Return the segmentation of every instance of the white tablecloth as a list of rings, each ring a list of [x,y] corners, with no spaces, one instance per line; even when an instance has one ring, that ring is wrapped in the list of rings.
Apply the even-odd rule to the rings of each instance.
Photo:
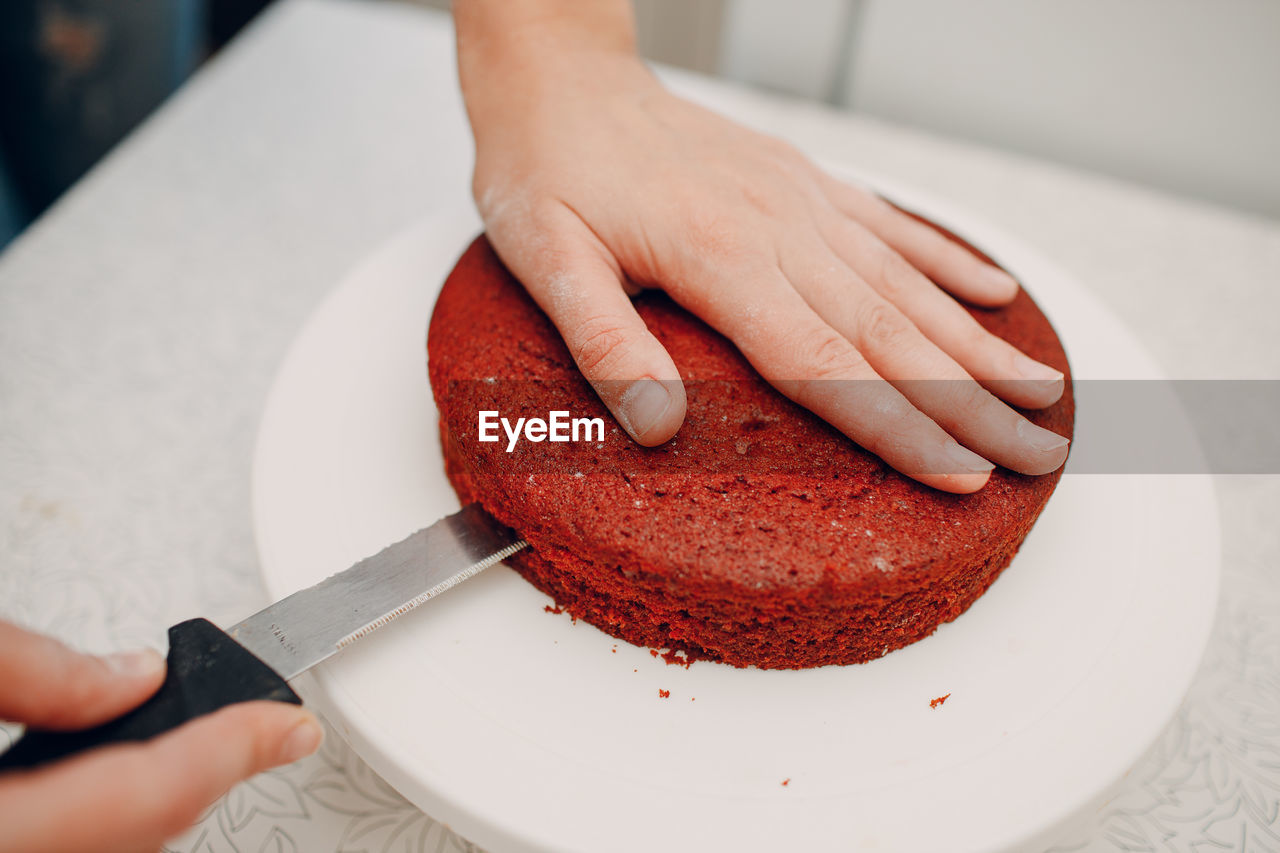
[[[248,504],[251,447],[268,384],[289,342],[311,310],[342,274],[401,227],[431,211],[466,205],[472,153],[455,77],[450,23],[442,16],[391,4],[296,0],[276,6],[0,256],[0,613],[97,651],[163,641],[163,627],[197,613],[228,625],[266,603],[257,573]],[[685,75],[670,74],[674,87],[746,123],[790,139],[817,157],[850,163],[926,188],[1012,230],[1078,277],[1128,322],[1174,378],[1280,378],[1280,225],[1131,186]],[[1059,850],[1280,850],[1280,477],[1216,477],[1222,512],[1225,577],[1217,627],[1203,667],[1176,719],[1089,827],[1064,841]],[[398,851],[467,849],[471,846],[403,801],[333,735],[319,755],[238,786],[173,848],[184,851]]]

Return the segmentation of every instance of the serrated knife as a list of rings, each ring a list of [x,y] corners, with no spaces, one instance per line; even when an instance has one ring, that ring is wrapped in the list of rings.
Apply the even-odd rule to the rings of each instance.
[[[206,619],[191,619],[170,628],[166,681],[147,702],[123,716],[88,730],[69,732],[30,730],[0,757],[0,770],[29,768],[101,745],[150,739],[189,720],[239,702],[263,699],[302,704],[287,682],[351,644],[475,574],[526,547],[524,540],[473,503],[313,586],[291,594],[223,632]]]

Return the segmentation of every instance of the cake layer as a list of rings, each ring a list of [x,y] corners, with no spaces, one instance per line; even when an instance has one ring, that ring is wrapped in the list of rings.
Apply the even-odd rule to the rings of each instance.
[[[463,503],[477,501],[524,536],[532,547],[507,561],[569,613],[631,643],[740,666],[791,668],[864,662],[918,640],[966,610],[1008,565],[1055,487],[1061,472],[1033,478],[998,468],[985,488],[972,495],[948,495],[904,477],[765,383],[731,343],[656,291],[634,300],[640,315],[671,354],[687,385],[688,415],[676,438],[659,448],[641,448],[622,431],[580,374],[554,327],[504,267],[482,235],[469,247],[444,285],[432,318],[428,337],[429,369],[449,478]],[[1048,410],[1024,412],[1034,423],[1070,437],[1074,413],[1067,359],[1049,323],[1024,291],[999,310],[969,309],[982,325],[1036,359],[1068,373],[1064,398]],[[603,421],[603,440],[538,441],[480,441],[480,412],[496,412],[514,424],[519,417],[547,419],[554,410]]]

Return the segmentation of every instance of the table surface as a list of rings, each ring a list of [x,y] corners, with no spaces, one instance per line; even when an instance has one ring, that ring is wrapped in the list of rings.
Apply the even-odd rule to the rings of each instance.
[[[456,80],[448,17],[390,3],[290,0],[272,9],[0,255],[0,614],[97,652],[163,641],[164,626],[199,613],[227,625],[264,605],[248,508],[251,449],[270,380],[301,323],[344,273],[405,225],[429,213],[466,206],[472,154]],[[684,74],[663,72],[673,88],[740,121],[791,140],[818,158],[853,163],[968,207],[1038,247],[1119,313],[1174,378],[1280,378],[1280,223],[1187,201],[1110,180]],[[1176,717],[1108,804],[1054,850],[1280,850],[1280,476],[1218,476],[1225,578],[1214,634],[1198,676]],[[335,736],[314,757],[239,785],[171,848],[182,851],[401,851],[474,848],[404,801]]]

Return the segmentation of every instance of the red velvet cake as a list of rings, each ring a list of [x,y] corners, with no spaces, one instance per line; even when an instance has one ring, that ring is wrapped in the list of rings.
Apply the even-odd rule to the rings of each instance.
[[[909,480],[767,385],[729,342],[658,292],[636,298],[637,310],[673,357],[688,388],[688,415],[676,438],[659,448],[642,448],[622,432],[579,372],[556,331],[481,236],[467,250],[444,285],[431,321],[428,342],[430,379],[438,410],[447,474],[463,503],[478,501],[533,546],[507,561],[567,612],[618,638],[687,658],[766,668],[796,668],[864,662],[923,638],[965,611],[1007,566],[1047,501],[1061,472],[1033,478],[998,468],[980,492],[964,496],[943,493]],[[970,309],[981,324],[1041,361],[1068,373],[1067,357],[1049,323],[1025,292],[1000,310]],[[553,410],[604,421],[603,441],[533,442],[480,441],[480,412],[545,419]],[[1063,400],[1046,410],[1026,413],[1035,423],[1070,437],[1074,405],[1069,380]]]

